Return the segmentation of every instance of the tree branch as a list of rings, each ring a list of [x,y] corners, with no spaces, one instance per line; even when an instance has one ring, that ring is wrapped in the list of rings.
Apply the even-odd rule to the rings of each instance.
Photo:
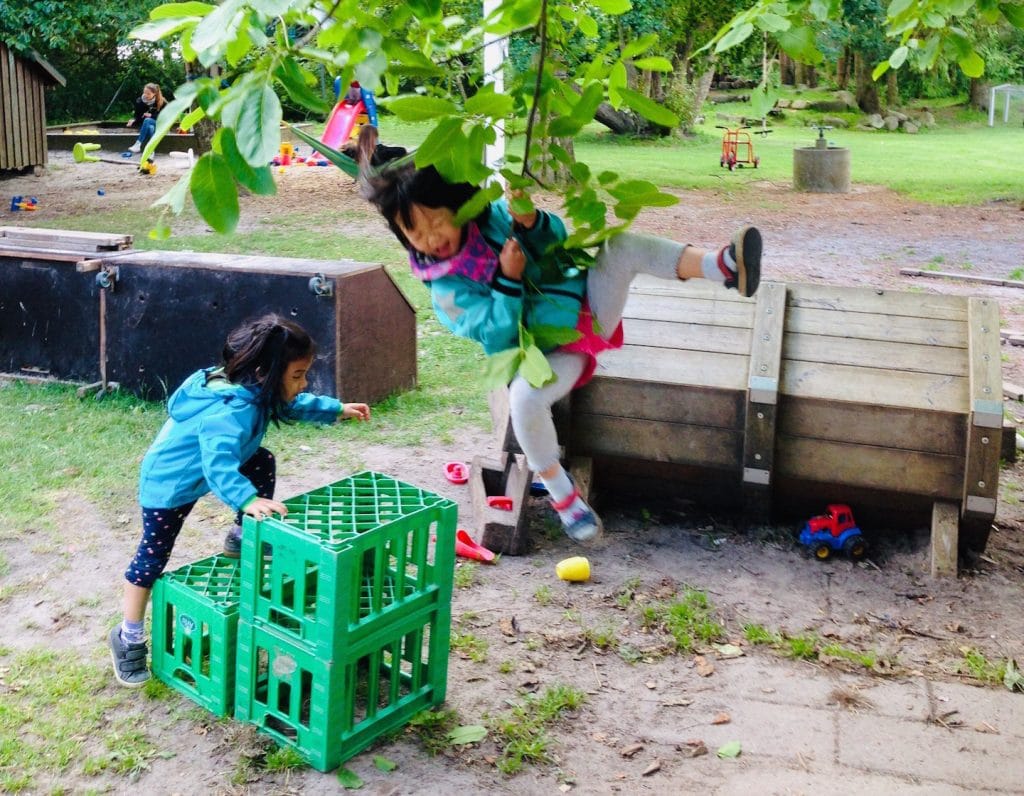
[[[335,0],[334,4],[330,10],[323,19],[319,21],[295,43],[295,49],[300,49],[306,45],[320,30],[327,21],[333,19],[335,13],[343,0]]]
[[[547,0],[542,0],[539,25],[540,46],[537,69],[537,74],[529,118],[527,123],[523,162],[522,176],[530,176],[537,180],[529,171],[530,149],[532,141],[533,128],[535,123],[539,103],[547,51],[547,26],[546,22],[547,10]]]

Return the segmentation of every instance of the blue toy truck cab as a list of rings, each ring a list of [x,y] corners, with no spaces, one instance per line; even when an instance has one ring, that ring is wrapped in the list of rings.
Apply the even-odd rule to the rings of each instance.
[[[844,504],[828,504],[825,514],[812,517],[804,526],[800,534],[800,543],[808,547],[818,560],[827,560],[834,549],[844,551],[851,559],[858,560],[865,555],[867,547],[861,531],[855,522],[850,507]]]

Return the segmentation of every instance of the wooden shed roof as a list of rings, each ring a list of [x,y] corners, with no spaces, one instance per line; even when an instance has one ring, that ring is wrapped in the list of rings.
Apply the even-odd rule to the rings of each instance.
[[[36,67],[51,84],[59,84],[66,87],[66,78],[52,65],[35,50],[20,51],[14,48],[9,48],[15,55]],[[4,45],[5,42],[0,41],[0,45]]]

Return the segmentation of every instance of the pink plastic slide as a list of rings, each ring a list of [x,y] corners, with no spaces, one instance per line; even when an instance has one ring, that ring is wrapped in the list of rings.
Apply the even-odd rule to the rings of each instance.
[[[327,146],[337,150],[350,137],[357,115],[366,112],[364,105],[361,101],[355,105],[348,105],[343,100],[336,104],[329,118],[320,141]]]

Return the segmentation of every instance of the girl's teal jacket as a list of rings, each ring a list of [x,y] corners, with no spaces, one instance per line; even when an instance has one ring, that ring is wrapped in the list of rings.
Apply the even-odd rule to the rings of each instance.
[[[220,379],[207,380],[212,368],[195,372],[173,393],[168,402],[169,418],[146,453],[141,466],[139,501],[144,508],[174,508],[191,502],[211,491],[232,509],[238,511],[257,494],[255,486],[238,470],[259,448],[269,422],[268,414],[257,404],[255,390]],[[332,397],[301,393],[286,408],[290,419],[332,424],[342,412],[342,402]]]
[[[499,270],[491,284],[483,284],[461,275],[449,275],[429,282],[434,310],[442,324],[456,334],[479,342],[488,354],[519,346],[519,323],[521,318],[527,329],[544,325],[575,329],[586,290],[586,273],[546,281],[541,273],[540,260],[549,249],[565,240],[567,234],[561,218],[539,210],[533,229],[521,231],[517,237],[522,243],[527,262],[523,281],[514,281],[503,276]],[[506,240],[512,236],[513,220],[504,199],[490,205],[485,215],[477,221],[481,233],[496,254],[500,252]]]

